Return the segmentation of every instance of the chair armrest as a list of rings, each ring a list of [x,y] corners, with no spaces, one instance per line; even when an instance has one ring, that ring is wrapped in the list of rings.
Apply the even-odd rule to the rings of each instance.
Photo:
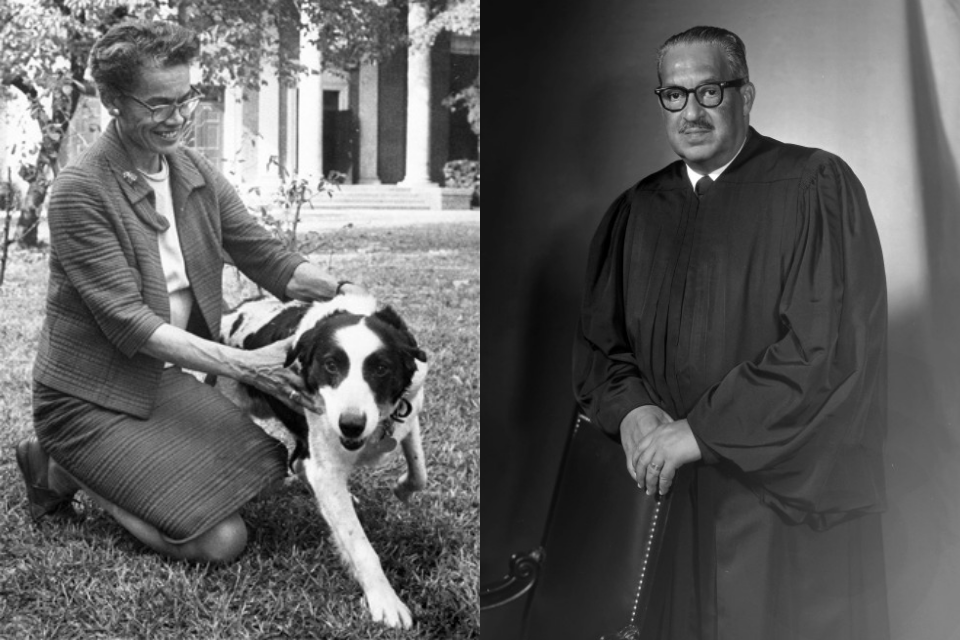
[[[497,581],[480,587],[479,594],[481,611],[501,606],[518,599],[532,589],[538,577],[545,553],[541,547],[525,553],[515,553],[510,558],[508,575]]]

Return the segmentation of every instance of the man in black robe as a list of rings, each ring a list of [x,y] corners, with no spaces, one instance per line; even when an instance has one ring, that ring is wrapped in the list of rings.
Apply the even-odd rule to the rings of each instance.
[[[886,426],[886,289],[881,247],[863,187],[842,159],[821,150],[785,144],[759,134],[748,125],[756,90],[749,80],[742,40],[726,30],[701,26],[670,38],[660,50],[658,92],[669,142],[681,159],[636,184],[614,202],[599,226],[590,249],[582,313],[573,355],[576,397],[593,422],[623,445],[628,470],[643,491],[667,494],[671,504],[664,550],[651,585],[655,605],[641,623],[641,638],[717,640],[885,639],[889,637],[880,515],[885,499],[882,447]],[[702,175],[713,179],[695,188]]]

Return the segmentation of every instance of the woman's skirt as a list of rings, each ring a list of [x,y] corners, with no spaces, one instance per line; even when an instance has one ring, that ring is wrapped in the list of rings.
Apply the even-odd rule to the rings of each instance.
[[[286,475],[286,450],[279,442],[265,434],[249,417],[214,388],[173,366],[164,370],[153,415],[145,420],[112,411],[34,383],[34,422],[40,445],[54,460],[95,493],[158,528],[169,540],[178,542],[192,539],[232,514],[260,492]]]

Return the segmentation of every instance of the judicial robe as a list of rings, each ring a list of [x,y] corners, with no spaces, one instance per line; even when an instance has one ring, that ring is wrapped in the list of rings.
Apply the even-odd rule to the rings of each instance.
[[[574,346],[574,386],[581,407],[601,429],[615,439],[623,416],[638,405],[659,405],[675,419],[687,418],[702,453],[702,460],[682,467],[675,481],[661,559],[650,586],[655,601],[641,625],[643,638],[719,640],[883,639],[889,637],[880,514],[885,502],[882,450],[886,427],[886,287],[879,239],[862,185],[843,160],[825,151],[785,144],[750,130],[741,152],[700,199],[696,196],[681,160],[646,178],[619,196],[602,219],[591,245],[581,317]]]

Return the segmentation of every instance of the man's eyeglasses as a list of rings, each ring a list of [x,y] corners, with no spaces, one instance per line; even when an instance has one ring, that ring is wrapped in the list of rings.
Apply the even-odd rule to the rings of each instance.
[[[725,88],[736,88],[742,86],[747,82],[746,78],[728,81],[704,83],[692,89],[688,89],[676,86],[662,87],[654,90],[660,100],[662,106],[666,111],[677,112],[685,108],[690,93],[694,94],[698,103],[704,108],[713,108],[719,106],[723,100]]]
[[[172,117],[174,113],[178,111],[183,118],[189,118],[197,108],[203,96],[201,92],[194,86],[189,95],[182,100],[172,103],[168,103],[156,105],[150,105],[135,97],[128,94],[122,94],[150,111],[153,122],[158,123],[162,122]]]

